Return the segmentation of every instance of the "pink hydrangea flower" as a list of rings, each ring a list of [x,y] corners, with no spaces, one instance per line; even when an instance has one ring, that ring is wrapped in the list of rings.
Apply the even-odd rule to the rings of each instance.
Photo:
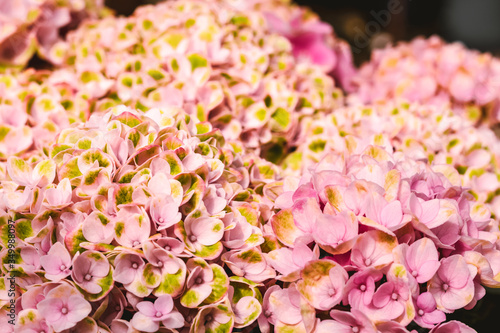
[[[136,306],[139,311],[134,316],[131,321],[131,324],[135,329],[146,332],[156,332],[160,326],[160,321],[167,329],[173,329],[182,327],[184,324],[184,320],[182,316],[178,311],[174,309],[174,304],[171,295],[162,295],[155,300],[154,303],[145,301],[137,304]]]
[[[40,257],[40,263],[46,272],[45,277],[55,282],[57,282],[71,274],[71,270],[72,262],[71,257],[64,245],[60,242],[56,242],[50,249],[47,255]]]
[[[88,315],[91,311],[91,306],[78,291],[66,284],[62,284],[48,292],[44,300],[43,300],[37,304],[37,308],[40,313],[45,319],[48,324],[52,327],[54,331],[59,332],[71,328]]]
[[[441,259],[441,263],[440,267],[434,276],[429,282],[429,291],[435,299],[437,304],[437,308],[445,312],[449,312],[465,306],[471,301],[474,295],[474,288],[473,279],[477,272],[470,267],[462,257],[458,255],[453,255],[449,257]]]

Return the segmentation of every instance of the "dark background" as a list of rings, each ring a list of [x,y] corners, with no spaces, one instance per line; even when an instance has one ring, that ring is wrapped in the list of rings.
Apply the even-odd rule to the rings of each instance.
[[[436,34],[450,42],[457,41],[463,42],[467,47],[500,55],[500,0],[344,0],[296,0],[295,3],[309,7],[320,16],[322,20],[331,24],[338,36],[348,41],[352,48],[355,61],[358,65],[369,59],[371,50],[377,47],[383,47],[386,43],[412,39],[417,36],[428,36]],[[500,290],[496,292],[489,291],[483,299],[470,311],[460,310],[448,316],[448,320],[454,319],[462,321],[475,329],[480,333],[498,331],[498,319],[500,315]],[[107,6],[115,10],[116,14],[127,15],[132,13],[137,6],[158,1],[152,0],[106,0]]]

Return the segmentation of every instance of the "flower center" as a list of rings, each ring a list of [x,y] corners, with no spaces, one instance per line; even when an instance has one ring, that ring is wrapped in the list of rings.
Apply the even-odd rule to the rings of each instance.
[[[163,262],[162,261],[158,261],[157,264],[158,267],[163,267]]]
[[[162,313],[158,311],[157,311],[155,315],[157,317],[161,317],[162,315]]]
[[[93,277],[89,274],[86,274],[84,278],[86,281],[90,281],[92,278]]]
[[[442,289],[445,291],[447,291],[449,289],[449,285],[445,283],[445,284],[442,285]]]
[[[425,315],[424,314],[424,311],[421,309],[418,310],[418,315],[421,316]]]
[[[358,333],[359,332],[359,328],[356,326],[354,327],[352,327],[352,332],[354,333]]]
[[[198,284],[198,285],[203,283],[204,282],[202,278],[201,277],[197,277],[195,280],[195,283]]]
[[[268,310],[266,310],[264,314],[266,318],[267,317],[270,317],[272,314],[272,312]]]
[[[170,251],[171,251],[171,247],[167,245],[167,246],[164,247],[165,250]]]
[[[60,268],[61,271],[63,271],[67,268],[66,267],[65,265],[61,265]]]
[[[418,271],[414,270],[413,270],[411,274],[412,274],[413,277],[416,277],[418,275]]]
[[[208,322],[212,322],[213,318],[211,315],[207,315],[205,318],[205,322],[210,323]]]
[[[133,243],[133,247],[136,247],[140,245],[140,242],[138,241],[134,241]]]
[[[133,269],[137,269],[138,267],[138,265],[135,261],[133,264],[132,262],[132,267]]]
[[[165,222],[163,221],[165,220],[161,217],[157,220],[161,223]]]
[[[396,293],[392,293],[391,297],[393,300],[397,300],[398,298],[398,294]]]
[[[331,298],[334,294],[335,295],[336,292],[334,288],[330,288],[332,289],[329,289],[328,294]]]
[[[195,235],[191,235],[190,234],[189,239],[191,242],[196,242],[197,241],[197,237]]]
[[[361,291],[365,291],[367,288],[365,287],[367,286],[363,284],[362,285],[361,284],[359,288]]]
[[[61,310],[62,315],[63,314],[67,314],[68,313],[68,309],[65,307],[64,306]]]
[[[372,263],[371,259],[367,258],[369,259],[365,259],[364,263],[366,266],[370,266]]]

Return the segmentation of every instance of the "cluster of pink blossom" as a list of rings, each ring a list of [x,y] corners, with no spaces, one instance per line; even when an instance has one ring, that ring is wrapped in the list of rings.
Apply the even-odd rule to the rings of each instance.
[[[445,321],[447,314],[461,308],[471,309],[485,294],[484,286],[499,287],[500,255],[498,248],[498,223],[486,212],[473,210],[474,198],[447,177],[446,167],[433,168],[426,163],[409,158],[400,152],[390,153],[380,147],[368,145],[359,153],[348,156],[329,154],[300,178],[291,176],[265,186],[264,193],[274,204],[275,213],[263,227],[264,233],[276,238],[276,248],[266,254],[268,262],[278,272],[276,279],[285,282],[283,286],[273,286],[264,293],[263,313],[258,320],[263,332],[269,331],[268,326],[273,324],[277,332],[334,332],[408,332],[405,327],[412,322],[433,332],[450,332],[439,324]],[[316,313],[328,310],[332,319],[317,318]],[[470,332],[464,328],[456,332]]]
[[[61,57],[59,44],[63,42],[62,38],[68,31],[77,27],[85,19],[98,17],[104,15],[109,11],[104,6],[104,0],[2,0],[0,4],[0,66],[13,66],[24,67],[36,52],[41,57],[55,63],[59,62]]]
[[[246,155],[244,159],[225,143],[221,133],[206,122],[196,122],[187,115],[153,108],[145,114],[118,106],[105,114],[92,116],[87,123],[61,131],[54,144],[39,156],[26,160],[12,156],[7,161],[7,179],[1,182],[2,230],[7,227],[7,219],[16,219],[16,235],[19,241],[16,254],[16,281],[23,292],[17,303],[19,313],[18,326],[19,330],[93,332],[100,326],[116,331],[131,329],[146,332],[156,332],[161,324],[168,329],[191,327],[196,332],[204,332],[207,327],[228,332],[234,327],[245,327],[257,318],[261,309],[256,281],[228,275],[221,265],[225,262],[235,271],[243,271],[249,254],[253,258],[252,263],[264,263],[263,254],[255,249],[265,241],[259,224],[270,212],[251,200],[253,193],[275,179],[275,167],[268,162]],[[263,279],[274,277],[275,272],[264,264],[262,271],[247,269]],[[1,256],[4,260],[8,255],[6,243],[3,238]],[[121,319],[124,312],[134,312],[130,322]]]
[[[500,141],[482,121],[487,115],[494,124],[500,95],[496,96],[497,59],[433,37],[374,52],[373,60],[356,73],[348,45],[311,11],[282,0],[174,0],[138,8],[130,18],[107,15],[100,19],[83,21],[77,30],[64,34],[85,17],[97,17],[106,12],[100,0],[10,0],[0,5],[0,60],[9,55],[7,69],[0,77],[0,324],[11,332],[110,332],[117,333],[164,332],[190,333],[243,331],[315,333],[338,332],[475,332],[471,327],[445,317],[459,309],[472,309],[489,288],[500,288]],[[38,53],[55,66],[49,70],[17,70],[13,65],[23,67],[36,48]],[[7,323],[9,279],[16,275],[15,327]],[[2,46],[14,36],[27,37],[22,47],[4,53]],[[8,247],[12,220],[16,250]]]
[[[227,140],[240,140],[248,148],[259,149],[264,145],[282,147],[295,132],[299,117],[316,112],[329,112],[342,102],[342,92],[334,83],[323,67],[301,57],[294,57],[291,42],[280,34],[271,33],[262,14],[256,10],[241,10],[229,2],[222,1],[169,1],[153,6],[139,7],[131,17],[109,17],[96,22],[88,22],[79,29],[69,34],[64,61],[66,65],[52,74],[56,81],[66,83],[77,90],[93,87],[98,95],[91,96],[96,99],[95,110],[105,110],[110,106],[123,104],[142,110],[158,107],[184,110],[202,121],[209,121],[222,131]]]
[[[283,164],[284,172],[290,175],[300,175],[303,171],[312,167],[325,156],[334,152],[338,154],[359,154],[366,145],[375,145],[383,147],[387,152],[400,151],[414,159],[426,161],[434,165],[452,165],[456,170],[446,174],[458,185],[468,188],[480,204],[486,204],[495,216],[500,216],[500,183],[498,179],[500,172],[500,142],[492,130],[484,126],[476,127],[462,117],[453,113],[450,109],[431,105],[411,104],[397,104],[389,102],[382,104],[355,106],[337,109],[334,113],[307,118],[302,121],[300,135],[296,140],[297,150],[288,155]]]
[[[435,35],[427,39],[417,38],[410,42],[401,42],[395,46],[390,46],[383,49],[375,50],[372,54],[371,60],[362,66],[356,75],[352,77],[352,89],[355,93],[350,98],[352,103],[370,103],[391,100],[426,103],[427,104],[445,105],[474,122],[481,120],[487,120],[491,125],[500,122],[500,60],[489,54],[467,49],[464,45],[458,42],[447,43]]]
[[[84,122],[89,116],[92,102],[88,97],[93,93],[91,88],[76,90],[65,82],[59,82],[55,76],[50,76],[51,72],[30,69],[17,73],[5,73],[0,75],[0,159],[13,155],[28,154],[42,148],[53,141],[55,137],[61,130],[68,128],[71,124]]]
[[[244,11],[251,10],[257,10],[263,14],[272,33],[277,33],[285,37],[291,42],[293,55],[298,58],[307,60],[322,67],[324,71],[330,73],[344,90],[349,91],[352,89],[350,81],[356,70],[353,63],[352,54],[348,43],[339,39],[334,35],[332,27],[328,24],[321,22],[316,14],[305,7],[298,6],[285,0],[225,0],[237,8]]]

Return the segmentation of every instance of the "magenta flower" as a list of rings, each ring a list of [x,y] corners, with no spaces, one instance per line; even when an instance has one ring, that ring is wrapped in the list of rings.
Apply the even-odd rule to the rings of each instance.
[[[406,284],[389,281],[382,284],[376,291],[373,296],[372,305],[377,308],[378,315],[387,320],[391,320],[396,318],[405,312],[405,304],[411,295],[408,287]]]
[[[433,278],[429,281],[428,290],[432,295],[436,301],[438,309],[448,313],[460,308],[464,307],[474,298],[474,286],[473,279],[476,273],[471,273],[471,270],[463,257],[459,255],[453,255],[449,257],[441,259],[441,264]]]
[[[137,304],[136,306],[139,312],[136,312],[130,323],[135,329],[146,332],[154,332],[158,331],[161,322],[165,328],[172,329],[179,328],[184,326],[184,318],[178,311],[174,309],[173,298],[169,295],[162,295],[155,300],[154,303],[145,301]]]
[[[362,311],[371,304],[376,287],[375,283],[379,281],[383,276],[381,272],[372,268],[368,268],[357,272],[351,276],[347,282],[344,290],[343,303],[347,305],[348,304],[354,309]]]
[[[305,20],[306,14],[304,10],[300,9],[296,9],[292,14],[290,20],[286,21],[280,18],[271,12],[266,12],[265,16],[272,32],[276,32],[288,38],[293,46],[293,55],[299,58],[305,57],[313,63],[323,66],[325,71],[328,72],[332,70],[336,64],[337,59],[335,53],[327,44],[326,37],[332,33],[332,27],[324,23],[314,20]]]
[[[49,292],[44,300],[38,303],[37,308],[40,313],[49,325],[53,328],[55,332],[60,332],[66,329],[72,328],[74,326],[91,312],[91,306],[76,289],[73,288],[66,284],[62,284]]]
[[[417,298],[415,304],[416,315],[415,316],[414,321],[422,327],[433,328],[437,324],[443,322],[446,318],[445,313],[437,309],[437,305],[435,300],[433,296],[430,292],[422,292]]]
[[[477,333],[475,330],[465,324],[455,320],[454,320],[444,323],[443,323],[433,328],[430,332],[431,333]]]
[[[72,259],[69,253],[64,245],[60,242],[56,242],[50,249],[47,255],[40,257],[40,262],[45,271],[45,277],[55,282],[57,282],[71,274]]]

